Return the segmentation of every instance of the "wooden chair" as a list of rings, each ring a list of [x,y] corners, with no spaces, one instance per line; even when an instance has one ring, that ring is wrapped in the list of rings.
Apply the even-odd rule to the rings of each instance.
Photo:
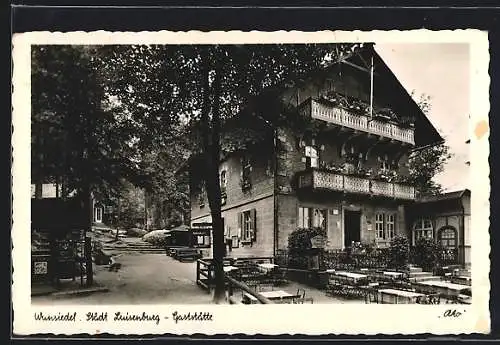
[[[274,289],[274,284],[268,282],[264,282],[262,283],[258,283],[256,286],[256,290],[257,292],[268,291],[273,291]]]
[[[418,296],[416,299],[416,303],[419,304],[430,304],[428,296]]]
[[[295,296],[297,297],[293,298],[292,303],[297,304],[303,304],[305,300],[305,297],[306,293],[304,289],[302,289],[298,288],[296,293]]]
[[[435,294],[431,294],[427,295],[428,301],[429,303],[427,304],[440,304],[441,302],[441,294],[437,293],[433,293]]]
[[[378,290],[374,288],[370,287],[369,286],[366,290],[365,301],[367,303],[379,303],[378,296]]]

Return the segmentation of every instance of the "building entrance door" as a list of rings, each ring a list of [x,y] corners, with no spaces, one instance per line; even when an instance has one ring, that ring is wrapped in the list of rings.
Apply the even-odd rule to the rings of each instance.
[[[361,211],[352,211],[344,210],[344,246],[349,248],[352,244],[352,242],[360,242],[360,231]]]

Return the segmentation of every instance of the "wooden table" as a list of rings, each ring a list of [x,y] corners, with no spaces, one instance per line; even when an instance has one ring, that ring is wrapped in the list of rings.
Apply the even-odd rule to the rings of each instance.
[[[433,288],[437,290],[441,293],[448,295],[457,296],[463,292],[464,291],[470,291],[471,287],[467,285],[457,284],[444,281],[423,281],[418,283],[419,285]]]
[[[258,268],[262,271],[267,273],[268,272],[278,267],[278,265],[270,263],[260,263],[262,264],[258,264]]]
[[[294,299],[299,297],[298,296],[287,292],[282,290],[276,290],[274,291],[270,291],[260,292],[259,294],[263,296],[272,301],[278,302],[290,302]],[[245,292],[243,296],[243,298],[251,302],[250,303],[250,304],[254,304],[258,303],[258,300],[252,295],[246,292]]]
[[[409,304],[416,303],[417,298],[426,295],[419,293],[408,291],[393,289],[379,289],[380,297],[380,303],[401,304]],[[384,301],[384,297],[387,299]]]
[[[340,271],[335,273],[336,276],[344,277],[347,280],[355,284],[356,284],[361,280],[367,279],[368,277],[367,275],[356,273],[348,272],[344,271]]]
[[[390,277],[394,279],[399,278],[400,278],[404,275],[403,274],[402,272],[398,272],[386,271],[387,272],[383,272],[383,274]]]

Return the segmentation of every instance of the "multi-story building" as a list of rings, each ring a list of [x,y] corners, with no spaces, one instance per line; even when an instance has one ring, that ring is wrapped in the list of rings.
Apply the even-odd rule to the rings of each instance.
[[[289,234],[297,228],[319,227],[325,229],[327,236],[326,249],[342,249],[356,242],[371,243],[385,247],[396,234],[408,232],[411,227],[405,217],[405,207],[416,200],[415,187],[405,183],[408,173],[408,156],[412,150],[442,142],[440,135],[371,45],[366,45],[347,58],[310,77],[299,85],[282,87],[274,96],[264,95],[247,112],[243,111],[231,125],[245,132],[258,131],[260,136],[256,143],[227,151],[220,163],[220,180],[222,192],[222,214],[229,256],[272,256],[279,249],[287,249]],[[191,224],[210,222],[210,211],[200,176],[203,166],[198,165],[194,156],[190,161]]]

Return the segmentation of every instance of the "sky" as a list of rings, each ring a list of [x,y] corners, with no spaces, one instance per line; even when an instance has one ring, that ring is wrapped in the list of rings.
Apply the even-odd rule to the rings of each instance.
[[[453,191],[466,188],[470,188],[469,179],[470,168],[465,162],[469,161],[469,146],[465,143],[468,139],[470,106],[469,91],[469,61],[470,57],[468,44],[436,43],[400,44],[376,44],[375,48],[385,62],[408,92],[415,90],[417,102],[422,92],[430,96],[432,107],[428,118],[446,141],[453,156],[444,167],[444,171],[435,177],[435,181],[441,184],[446,191]]]

